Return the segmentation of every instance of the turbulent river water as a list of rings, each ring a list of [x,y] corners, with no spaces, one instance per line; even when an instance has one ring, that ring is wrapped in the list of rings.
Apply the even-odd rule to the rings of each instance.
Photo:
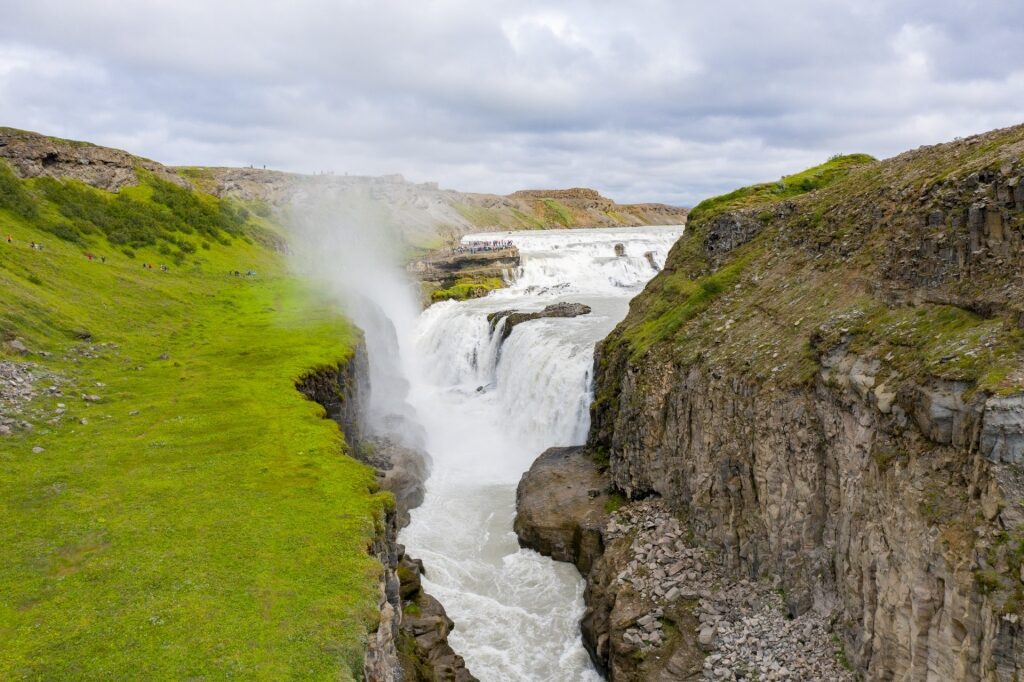
[[[510,238],[520,250],[523,262],[514,285],[481,299],[435,304],[421,314],[405,345],[411,358],[409,399],[425,429],[426,447],[433,461],[424,504],[412,512],[412,523],[400,534],[411,555],[424,560],[428,576],[424,587],[443,603],[457,627],[449,639],[455,650],[466,658],[469,669],[482,680],[551,681],[600,680],[583,649],[578,629],[584,584],[574,567],[519,548],[513,529],[516,484],[535,458],[547,447],[583,443],[588,427],[593,347],[626,313],[629,301],[660,268],[681,229],[648,227],[470,235],[464,242]],[[497,310],[537,310],[559,301],[586,303],[594,312],[572,319],[539,319],[517,325],[502,345],[490,331],[486,315]],[[616,244],[625,245],[625,255],[616,257]]]

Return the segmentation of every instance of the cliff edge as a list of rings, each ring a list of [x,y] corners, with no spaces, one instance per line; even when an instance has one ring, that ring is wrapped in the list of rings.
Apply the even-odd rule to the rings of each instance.
[[[712,549],[732,572],[754,579],[778,578],[789,613],[828,612],[849,662],[871,679],[1014,680],[1024,672],[1022,564],[1024,533],[1021,499],[1024,446],[1024,125],[921,149],[878,163],[864,159],[807,193],[767,192],[720,198],[695,207],[687,233],[672,250],[665,269],[631,305],[629,316],[598,348],[590,447],[607,459],[611,484],[630,498],[659,495],[684,519],[701,546]]]
[[[627,317],[597,349],[594,399],[587,455],[607,475],[607,494],[621,496],[625,521],[606,521],[601,534],[604,553],[589,572],[584,638],[595,659],[615,680],[648,679],[651,667],[682,656],[674,672],[660,667],[656,679],[733,679],[743,670],[786,680],[772,654],[777,633],[792,632],[784,652],[831,633],[836,660],[867,679],[1010,681],[1024,675],[1024,508],[1024,183],[1024,125],[905,153],[881,162],[861,155],[837,158],[813,170],[704,201],[691,211],[687,232],[674,247],[663,270],[632,303]],[[762,635],[753,621],[725,619],[715,591],[739,584],[754,595],[746,606],[806,623],[804,631],[775,625]],[[711,572],[711,588],[666,596],[673,562]],[[621,609],[653,575],[663,587],[645,605],[647,621]],[[658,528],[680,524],[665,544]],[[615,544],[617,536],[633,542],[629,551]],[[792,653],[792,663],[809,660],[804,653]],[[744,649],[751,638],[765,646]]]

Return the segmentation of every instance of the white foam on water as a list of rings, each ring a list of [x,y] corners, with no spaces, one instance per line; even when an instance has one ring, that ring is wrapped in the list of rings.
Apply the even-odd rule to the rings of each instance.
[[[582,646],[579,630],[584,583],[574,567],[519,548],[512,526],[515,513],[515,488],[522,474],[545,448],[583,443],[587,434],[594,345],[625,315],[629,301],[656,272],[682,229],[648,227],[470,235],[465,241],[512,240],[520,250],[523,264],[514,285],[477,300],[435,304],[421,314],[406,352],[412,375],[409,399],[425,429],[426,447],[434,462],[424,504],[412,512],[412,521],[399,537],[411,555],[423,559],[427,573],[425,588],[442,602],[456,625],[449,641],[480,680],[595,681],[600,679]],[[539,319],[517,325],[503,344],[491,331],[486,314],[501,310],[537,310],[559,301],[586,303],[594,312],[575,318]],[[615,244],[623,244],[625,255],[616,257]]]

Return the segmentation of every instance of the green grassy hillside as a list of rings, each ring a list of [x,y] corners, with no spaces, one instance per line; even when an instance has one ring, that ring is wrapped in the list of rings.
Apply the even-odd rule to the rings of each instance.
[[[329,303],[287,273],[281,257],[267,245],[280,241],[269,224],[241,207],[149,178],[117,195],[51,179],[18,180],[0,160],[0,363],[32,364],[37,396],[25,405],[0,404],[1,413],[32,424],[0,439],[0,679],[346,679],[359,673],[365,634],[376,618],[376,564],[365,551],[389,497],[376,492],[373,471],[342,455],[344,440],[337,427],[294,389],[294,380],[313,367],[341,363],[349,357],[358,333]],[[16,337],[32,352],[21,356],[10,343]],[[253,277],[231,275],[235,271],[256,271]]]
[[[762,382],[795,387],[813,380],[823,354],[840,345],[882,363],[893,386],[909,378],[923,383],[935,379],[966,382],[974,390],[1009,394],[1024,388],[1024,317],[1020,273],[1023,214],[1016,191],[1024,165],[1024,125],[955,142],[922,148],[878,163],[863,155],[842,157],[774,183],[755,185],[703,201],[691,211],[686,233],[671,250],[665,268],[631,304],[630,313],[605,342],[604,363],[638,362],[649,353],[672,358],[684,365],[702,362]]]
[[[827,186],[845,177],[852,170],[875,162],[874,157],[866,154],[836,155],[825,163],[782,178],[775,182],[761,183],[740,188],[726,194],[706,199],[702,201],[690,211],[689,219],[692,223],[727,211],[789,199]]]

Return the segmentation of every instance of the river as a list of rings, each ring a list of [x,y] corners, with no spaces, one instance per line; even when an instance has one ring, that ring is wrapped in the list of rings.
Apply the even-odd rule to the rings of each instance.
[[[411,555],[425,561],[427,591],[440,600],[457,626],[449,641],[475,675],[485,681],[587,681],[600,679],[582,646],[578,624],[583,611],[583,581],[571,564],[557,563],[519,546],[512,528],[515,511],[515,489],[522,474],[546,447],[584,443],[588,427],[593,348],[627,313],[628,304],[664,262],[669,248],[681,234],[679,226],[480,234],[467,236],[463,242],[504,239],[515,242],[523,261],[515,283],[482,299],[434,304],[420,315],[404,344],[410,372],[409,400],[425,430],[425,446],[434,461],[424,504],[412,512],[412,522],[399,536]],[[486,314],[509,309],[532,311],[560,301],[586,303],[593,313],[570,319],[540,319],[519,324],[502,345],[490,332]],[[625,255],[616,257],[615,244],[625,245]]]

